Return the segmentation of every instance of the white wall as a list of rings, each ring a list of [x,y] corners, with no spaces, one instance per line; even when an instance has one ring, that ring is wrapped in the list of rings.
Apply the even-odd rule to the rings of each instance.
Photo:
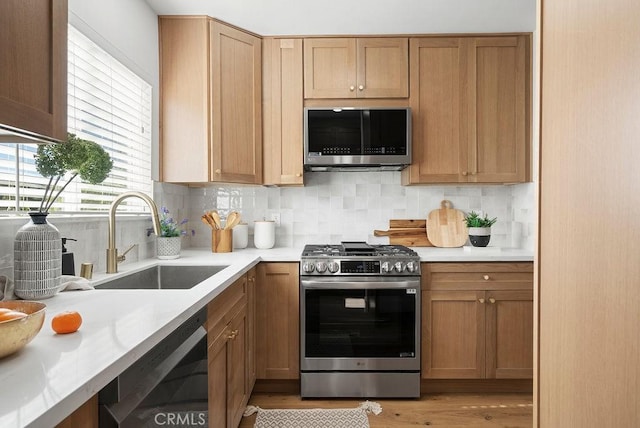
[[[152,125],[153,129],[152,150],[153,157],[152,176],[158,178],[158,172],[159,86],[159,57],[157,15],[146,2],[139,0],[111,0],[107,1],[89,0],[69,0],[69,22],[97,44],[153,86],[152,99],[153,104]]]
[[[527,32],[535,30],[535,0],[325,0],[321,1],[293,0],[145,0],[160,14],[206,14],[223,20],[262,35],[393,34],[432,33],[505,32]]]

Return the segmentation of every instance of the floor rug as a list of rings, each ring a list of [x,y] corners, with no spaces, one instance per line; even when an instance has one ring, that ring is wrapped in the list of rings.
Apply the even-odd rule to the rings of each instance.
[[[248,406],[243,416],[248,416],[257,412],[254,428],[369,428],[368,413],[378,414],[382,411],[381,407],[378,403],[366,401],[361,403],[359,407],[351,409],[263,409],[256,406]]]

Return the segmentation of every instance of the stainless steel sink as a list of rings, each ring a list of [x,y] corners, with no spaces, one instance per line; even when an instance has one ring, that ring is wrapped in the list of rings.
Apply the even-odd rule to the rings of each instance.
[[[110,281],[95,286],[96,289],[189,289],[226,268],[227,266],[218,265],[216,266],[172,266],[158,265],[125,276],[119,277]]]

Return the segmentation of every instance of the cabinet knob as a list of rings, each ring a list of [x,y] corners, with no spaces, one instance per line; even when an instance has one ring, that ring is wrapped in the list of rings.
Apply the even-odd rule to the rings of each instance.
[[[462,174],[463,176],[467,176],[468,174],[468,172],[467,171],[463,171]]]
[[[485,303],[485,299],[484,298],[480,298],[479,301],[481,303]]]
[[[296,173],[295,175],[296,177],[300,177],[303,175],[300,173]]]
[[[214,172],[216,173],[214,174],[220,174],[221,172],[221,170],[220,169],[216,169]]]
[[[489,280],[490,278],[490,276],[488,275],[484,275],[483,278],[485,280]]]
[[[489,298],[489,302],[493,304],[497,301],[493,298]]]
[[[364,86],[363,85],[359,85],[358,89],[361,91],[365,90],[364,89]]]
[[[354,91],[355,90],[355,86],[351,85],[349,88],[350,91]]]

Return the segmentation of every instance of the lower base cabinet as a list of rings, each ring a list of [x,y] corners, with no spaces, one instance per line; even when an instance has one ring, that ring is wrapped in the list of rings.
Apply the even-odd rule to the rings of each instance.
[[[248,310],[252,304],[248,299],[248,275],[244,275],[211,302],[207,309],[209,400],[209,426],[217,428],[230,427],[236,428],[239,424],[244,410],[250,396],[252,386],[250,382],[249,357],[252,347],[249,342],[248,319]]]
[[[533,263],[513,263],[423,263],[422,287],[423,310],[422,321],[422,378],[427,379],[533,379]]]
[[[263,380],[294,380],[300,378],[299,367],[300,354],[299,309],[299,263],[259,263],[257,273],[256,296],[256,358],[257,378]]]
[[[97,394],[92,397],[56,426],[56,428],[74,428],[78,427],[87,428],[98,428],[99,424],[99,417],[98,396]]]

